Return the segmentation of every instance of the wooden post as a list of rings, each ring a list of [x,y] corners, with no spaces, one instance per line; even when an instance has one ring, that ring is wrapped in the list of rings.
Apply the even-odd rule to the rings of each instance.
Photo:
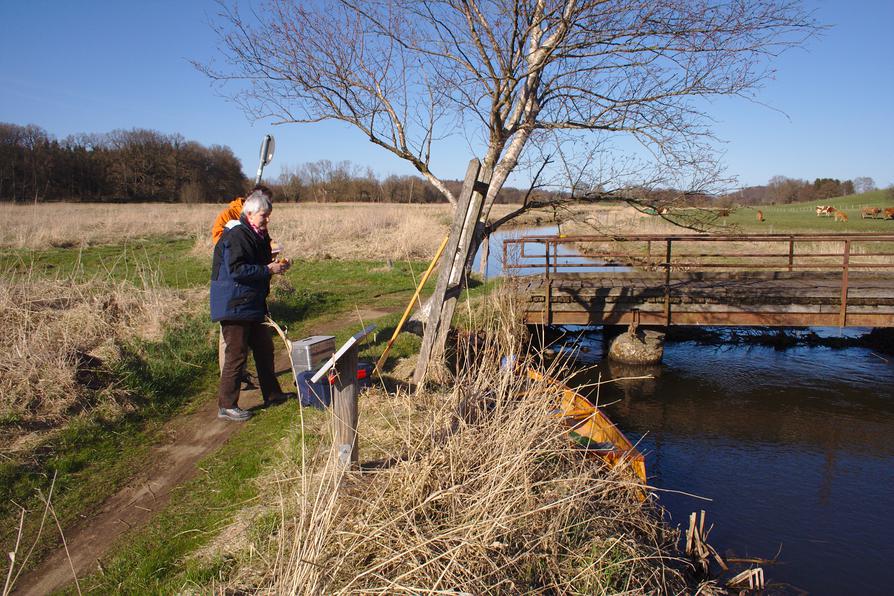
[[[672,239],[667,239],[666,244],[665,271],[665,284],[664,289],[665,293],[664,297],[665,301],[664,308],[665,326],[669,328],[671,321],[670,290],[671,269],[672,249]]]
[[[311,378],[311,383],[316,383],[331,370],[335,370],[335,378],[332,390],[333,440],[333,455],[336,464],[347,470],[357,469],[359,460],[358,453],[357,428],[358,418],[357,395],[358,391],[357,384],[358,350],[357,343],[364,338],[375,329],[376,325],[370,325],[348,339]]]
[[[793,271],[794,255],[794,238],[790,236],[789,245],[789,252],[788,271],[791,272]]]
[[[850,244],[849,240],[844,240],[843,265],[843,269],[841,285],[841,295],[839,321],[839,327],[846,327],[847,317],[847,304],[849,276],[849,266]]]
[[[357,469],[359,461],[357,435],[358,410],[357,403],[357,381],[358,351],[356,346],[351,346],[338,360],[335,364],[335,382],[332,388],[332,400],[334,444],[335,457],[339,465],[346,469]]]
[[[414,376],[414,382],[418,385],[423,383],[431,363],[442,360],[447,336],[449,330],[469,252],[492,173],[490,169],[482,169],[478,159],[472,159],[469,164],[461,193],[458,198],[457,207],[447,246],[435,290],[431,298],[431,311],[428,318]]]

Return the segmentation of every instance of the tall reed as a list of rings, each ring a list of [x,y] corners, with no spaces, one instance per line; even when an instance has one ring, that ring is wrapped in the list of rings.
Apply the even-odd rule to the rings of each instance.
[[[311,456],[297,478],[280,481],[282,518],[274,555],[261,577],[234,581],[232,587],[271,593],[311,594],[330,593],[384,594],[667,593],[683,591],[684,583],[673,554],[676,533],[663,526],[650,501],[640,501],[642,488],[630,475],[570,447],[564,429],[554,412],[559,396],[556,386],[530,380],[523,372],[534,356],[525,352],[519,337],[493,325],[487,339],[477,340],[453,384],[437,392],[385,394],[381,389],[361,399],[360,443],[364,472],[343,472],[326,449]],[[549,373],[561,378],[565,369],[557,365]]]

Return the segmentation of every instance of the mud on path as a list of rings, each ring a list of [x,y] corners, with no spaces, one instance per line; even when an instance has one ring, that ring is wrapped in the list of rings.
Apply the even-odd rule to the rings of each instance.
[[[207,400],[198,411],[172,420],[166,427],[167,440],[153,447],[146,459],[147,467],[134,476],[125,486],[107,500],[94,512],[73,527],[66,528],[64,533],[68,554],[63,546],[48,555],[36,568],[21,576],[16,583],[14,594],[39,595],[47,594],[73,582],[73,573],[80,578],[95,572],[101,560],[124,533],[143,526],[165,507],[172,490],[193,478],[197,471],[197,462],[220,448],[230,437],[241,429],[243,424],[217,418],[216,396]],[[340,317],[312,327],[309,334],[333,334],[338,330],[389,314],[393,311],[368,309],[345,313]],[[291,376],[290,364],[278,338],[274,338],[277,348],[276,368],[278,377]],[[251,410],[262,405],[260,391],[256,389],[241,392],[240,407]]]

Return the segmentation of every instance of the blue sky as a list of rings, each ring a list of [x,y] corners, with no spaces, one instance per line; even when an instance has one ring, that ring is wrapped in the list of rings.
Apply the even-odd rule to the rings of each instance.
[[[207,79],[190,65],[190,59],[205,61],[216,54],[217,41],[208,24],[218,9],[212,0],[68,1],[0,2],[0,19],[4,33],[0,38],[0,121],[39,125],[57,137],[80,132],[101,133],[117,129],[146,128],[180,135],[207,145],[228,145],[241,160],[247,176],[255,174],[259,144],[266,132],[276,136],[277,154],[267,173],[276,176],[284,163],[290,166],[321,159],[344,160],[372,168],[379,176],[414,173],[410,167],[345,126],[337,123],[273,126],[268,122],[250,122],[240,109],[218,94]],[[716,121],[715,131],[721,139],[728,173],[738,176],[741,185],[762,184],[775,174],[801,178],[871,176],[880,188],[894,184],[894,48],[894,0],[808,0],[818,20],[831,28],[804,48],[787,53],[777,60],[778,74],[759,94],[759,100],[770,107],[733,99],[717,100],[708,108]],[[461,178],[471,154],[461,140],[438,155],[433,168],[442,177]]]

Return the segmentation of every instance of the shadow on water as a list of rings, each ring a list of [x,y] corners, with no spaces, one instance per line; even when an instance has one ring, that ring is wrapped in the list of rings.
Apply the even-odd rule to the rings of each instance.
[[[704,509],[715,526],[709,541],[726,556],[773,558],[779,550],[781,564],[763,567],[769,582],[796,586],[813,594],[887,594],[894,583],[889,536],[894,530],[894,375],[894,358],[860,346],[865,330],[840,335],[838,330],[815,329],[787,334],[795,338],[779,342],[770,334],[729,329],[707,336],[669,338],[661,365],[649,367],[631,367],[604,361],[605,344],[602,332],[573,329],[548,337],[554,351],[573,353],[581,368],[572,381],[600,405],[645,454],[651,483],[659,489],[696,494],[711,500],[705,501],[675,492],[659,492],[672,524],[684,526],[690,512]],[[598,379],[615,381],[593,388]],[[653,378],[635,380],[627,378],[645,375]],[[788,587],[779,593],[799,593]]]

